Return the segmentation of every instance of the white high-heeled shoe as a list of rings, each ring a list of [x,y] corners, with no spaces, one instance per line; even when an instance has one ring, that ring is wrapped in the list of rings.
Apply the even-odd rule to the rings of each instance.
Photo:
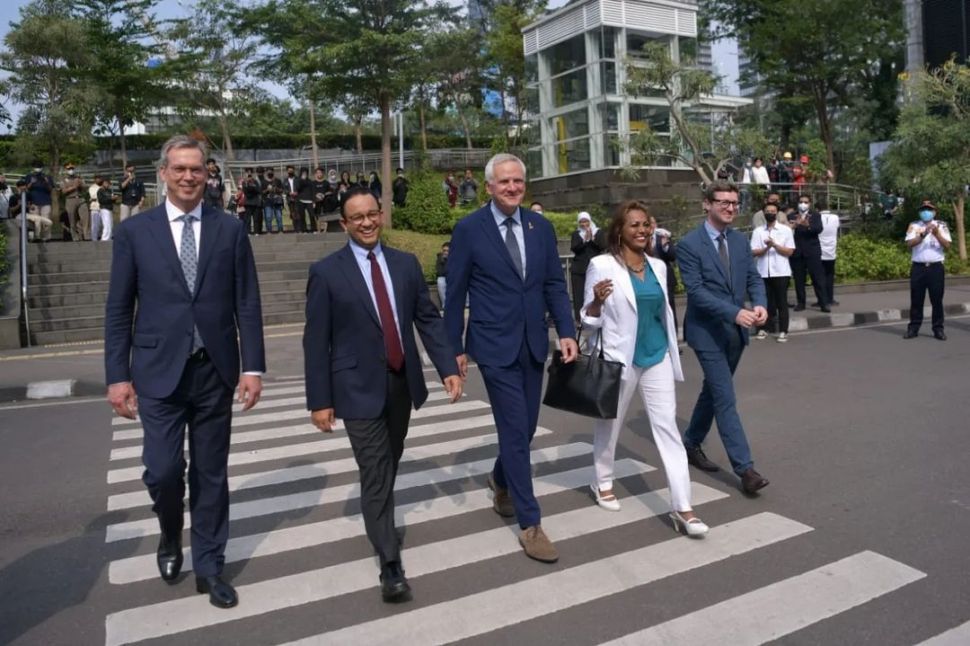
[[[600,494],[598,486],[595,484],[590,484],[590,490],[598,506],[606,510],[613,511],[620,511],[620,503],[614,494],[605,497]]]
[[[698,518],[696,516],[689,520],[685,519],[678,511],[671,511],[670,516],[673,523],[675,531],[684,533],[690,537],[699,537],[704,535],[709,531],[709,527]]]

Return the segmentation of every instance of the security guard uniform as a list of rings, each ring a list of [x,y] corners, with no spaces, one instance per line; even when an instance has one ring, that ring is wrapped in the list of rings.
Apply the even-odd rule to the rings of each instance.
[[[932,309],[932,328],[934,337],[939,340],[947,340],[943,330],[944,316],[943,300],[945,271],[944,267],[945,251],[951,243],[951,237],[945,222],[935,219],[938,211],[931,201],[925,200],[920,205],[921,219],[911,223],[908,227],[905,239],[910,246],[912,257],[910,281],[911,290],[910,319],[904,338],[908,339],[916,337],[923,320],[923,309],[925,296],[928,291]]]

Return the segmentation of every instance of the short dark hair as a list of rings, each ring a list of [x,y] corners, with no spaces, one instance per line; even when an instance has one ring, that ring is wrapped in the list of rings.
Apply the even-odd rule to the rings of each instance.
[[[378,204],[378,208],[380,208],[380,203],[368,187],[359,185],[355,185],[344,193],[340,206],[341,219],[346,219],[346,204],[354,197],[366,195],[372,197]]]
[[[215,164],[216,162],[215,158],[209,157],[206,160],[206,165],[211,164],[209,163]]]
[[[532,207],[537,205],[542,208],[544,208],[543,204],[541,202],[537,201],[534,201],[530,203],[530,209],[531,211]]]
[[[396,172],[404,172],[404,168],[400,167],[399,166],[396,170]]]
[[[257,166],[255,170],[257,173],[261,173],[264,172],[264,167],[260,166]]]
[[[704,196],[704,200],[708,202],[714,201],[716,193],[727,192],[739,193],[737,186],[732,181],[720,179],[710,183],[705,187]]]
[[[286,168],[286,170],[293,169],[295,170],[295,166],[293,165],[287,165]]]
[[[125,167],[127,169],[134,169],[135,167],[136,166],[132,163],[128,163]],[[73,167],[73,164],[69,164],[69,167]]]

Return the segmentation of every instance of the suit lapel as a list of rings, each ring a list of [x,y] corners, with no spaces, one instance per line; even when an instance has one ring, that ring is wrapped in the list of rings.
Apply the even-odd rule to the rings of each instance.
[[[356,294],[361,301],[365,309],[370,315],[375,324],[380,328],[380,320],[370,295],[370,292],[364,279],[354,254],[348,243],[339,253],[341,268],[348,282],[352,292]]]
[[[187,298],[192,298],[185,280],[180,259],[174,243],[170,225],[164,205],[154,211],[146,214],[151,224],[150,229],[162,256],[178,278]]]
[[[527,281],[532,277],[543,278],[542,272],[536,269],[542,265],[542,242],[538,234],[540,229],[535,228],[535,221],[539,216],[534,215],[524,209],[520,209],[522,225],[522,229],[521,233],[524,237],[526,258],[531,258],[533,262],[525,264]],[[531,263],[532,271],[528,271]]]
[[[195,294],[199,294],[199,288],[201,284],[210,260],[214,253],[214,249],[219,238],[219,234],[222,224],[221,218],[214,212],[207,209],[203,209],[203,215],[200,221],[201,225],[198,267],[195,286]]]
[[[403,257],[394,250],[386,247],[382,247],[389,272],[389,277],[394,294],[395,305],[398,317],[399,335],[403,343],[403,329],[405,318],[405,301],[404,296],[407,290],[408,276],[407,267],[404,266]]]
[[[612,279],[615,286],[617,286],[634,312],[637,313],[636,299],[631,278],[628,269],[613,257],[613,275]]]

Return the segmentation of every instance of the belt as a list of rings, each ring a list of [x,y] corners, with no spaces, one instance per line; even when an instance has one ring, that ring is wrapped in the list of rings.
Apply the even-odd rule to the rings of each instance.
[[[205,362],[209,360],[209,356],[205,348],[200,348],[194,352],[189,355],[189,360],[197,362]]]
[[[934,265],[943,264],[943,261],[925,262],[918,262],[914,261],[913,264],[919,266],[927,267],[927,268],[932,266]]]

